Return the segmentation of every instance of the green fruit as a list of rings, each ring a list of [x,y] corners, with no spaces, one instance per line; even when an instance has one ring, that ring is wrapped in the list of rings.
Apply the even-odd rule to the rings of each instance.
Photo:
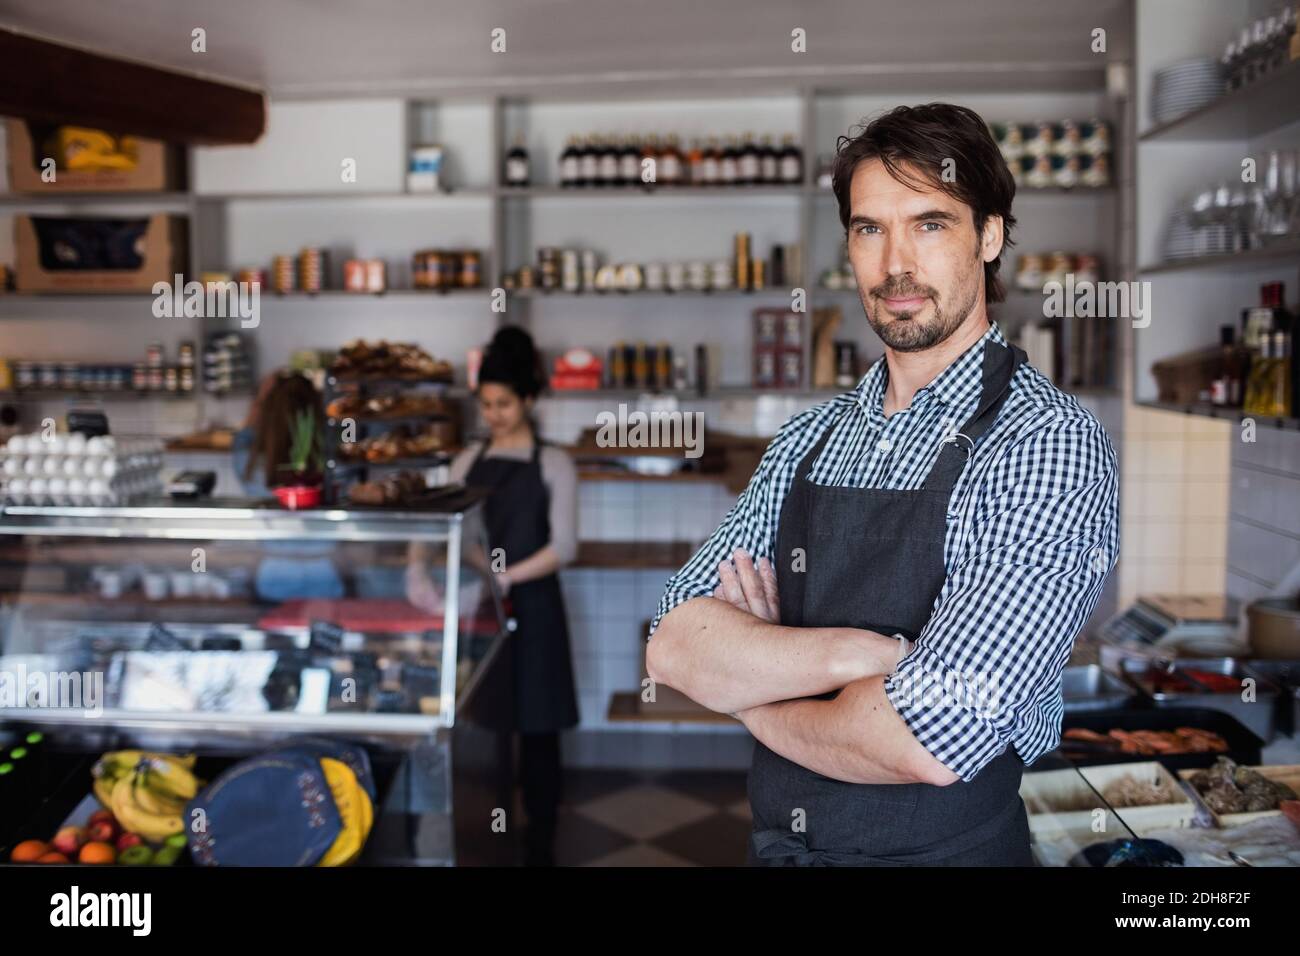
[[[184,848],[187,844],[187,837],[185,833],[178,833],[170,836],[165,839],[163,846],[168,847]]]
[[[166,845],[161,848],[153,855],[152,864],[156,866],[169,866],[176,862],[184,851],[184,846]]]
[[[117,863],[122,865],[135,866],[148,864],[155,861],[155,854],[147,845],[137,844],[122,851],[117,858]]]

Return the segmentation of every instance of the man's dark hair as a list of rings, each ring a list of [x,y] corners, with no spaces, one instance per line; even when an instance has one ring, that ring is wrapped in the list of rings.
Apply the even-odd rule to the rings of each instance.
[[[908,186],[927,184],[972,207],[974,226],[978,237],[990,215],[1002,216],[1004,237],[1003,252],[1012,245],[1011,232],[1016,222],[1011,212],[1016,186],[999,148],[982,117],[965,107],[942,103],[931,103],[914,107],[900,106],[868,123],[856,136],[840,135],[832,173],[832,187],[839,206],[840,221],[847,232],[851,215],[850,186],[853,173],[862,160],[879,159],[894,179]],[[1001,254],[985,265],[986,301],[999,303],[1004,297],[1004,286],[998,277]],[[945,160],[952,160],[950,181],[944,181]]]

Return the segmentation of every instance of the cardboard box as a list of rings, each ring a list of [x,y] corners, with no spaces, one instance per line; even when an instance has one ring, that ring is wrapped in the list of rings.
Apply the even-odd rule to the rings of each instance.
[[[56,164],[54,182],[44,182],[41,177],[43,159],[47,157],[43,141],[60,128],[55,126],[33,126],[21,119],[9,119],[6,124],[8,173],[11,193],[29,194],[163,191],[180,189],[183,182],[183,154],[180,149],[160,141],[135,137],[136,161],[134,168],[117,170],[67,170]]]
[[[19,292],[97,293],[102,292],[150,292],[154,284],[160,281],[173,282],[176,273],[187,273],[187,222],[186,217],[156,214],[148,217],[39,217],[21,215],[14,218],[16,259],[16,287]],[[141,254],[140,267],[132,269],[52,269],[43,261],[36,220],[100,220],[121,222],[133,218],[147,221],[142,237],[134,246]]]

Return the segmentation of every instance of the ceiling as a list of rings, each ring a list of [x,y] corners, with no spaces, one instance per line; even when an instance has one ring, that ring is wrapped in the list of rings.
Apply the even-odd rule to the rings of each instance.
[[[262,88],[278,99],[341,96],[561,92],[567,88],[656,89],[666,84],[706,87],[796,81],[833,86],[836,78],[873,76],[884,82],[900,71],[951,75],[991,69],[1008,84],[1023,83],[1028,72],[1093,68],[1098,62],[1131,59],[1131,0],[836,0],[429,0],[98,0],[4,0],[0,24],[101,52]],[[490,32],[498,26],[506,31],[506,53],[489,52]],[[191,53],[191,30],[206,30],[207,53]],[[791,53],[791,30],[806,30],[807,53]],[[1093,29],[1107,29],[1105,55],[1091,52]]]

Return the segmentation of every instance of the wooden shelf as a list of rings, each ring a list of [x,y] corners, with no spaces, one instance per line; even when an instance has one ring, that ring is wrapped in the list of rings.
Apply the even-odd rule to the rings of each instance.
[[[367,200],[397,200],[417,202],[433,202],[464,199],[489,199],[498,191],[491,187],[467,187],[428,192],[344,190],[290,192],[206,193],[195,194],[194,198],[201,202],[260,202],[322,200],[362,201]]]
[[[695,545],[682,541],[587,541],[579,543],[577,558],[571,566],[578,568],[600,568],[625,570],[648,569],[666,569],[675,570],[685,564],[693,555],[697,549]]]
[[[73,205],[80,207],[115,205],[130,205],[154,208],[164,206],[188,210],[192,199],[192,193],[178,191],[158,192],[143,191],[139,192],[90,192],[86,193],[60,192],[52,190],[46,193],[26,194],[0,193],[0,210],[20,211],[25,208],[43,210],[50,206]]]
[[[1229,141],[1251,139],[1300,120],[1300,61],[1295,61],[1250,86],[1224,94],[1208,105],[1173,120],[1154,126],[1139,136],[1139,142]]]
[[[1273,263],[1291,260],[1300,266],[1300,240],[1290,240],[1267,247],[1243,252],[1185,258],[1147,266],[1140,270],[1140,275],[1152,275],[1201,270],[1235,270],[1265,267]]]
[[[607,200],[649,199],[664,200],[707,198],[745,198],[766,197],[799,198],[808,187],[797,184],[719,185],[572,187],[554,186],[515,187],[501,187],[498,194],[505,199],[544,199],[565,198]]]
[[[664,685],[656,685],[654,703],[642,702],[640,691],[612,692],[606,718],[612,722],[692,723],[716,725],[740,725],[739,721],[730,715],[711,711],[694,702],[677,691]]]
[[[1263,427],[1285,430],[1300,430],[1300,418],[1283,418],[1248,415],[1238,408],[1231,408],[1213,405],[1208,403],[1176,403],[1156,401],[1137,401],[1136,405],[1151,409],[1217,419],[1235,423],[1239,423],[1246,418],[1250,418]]]

